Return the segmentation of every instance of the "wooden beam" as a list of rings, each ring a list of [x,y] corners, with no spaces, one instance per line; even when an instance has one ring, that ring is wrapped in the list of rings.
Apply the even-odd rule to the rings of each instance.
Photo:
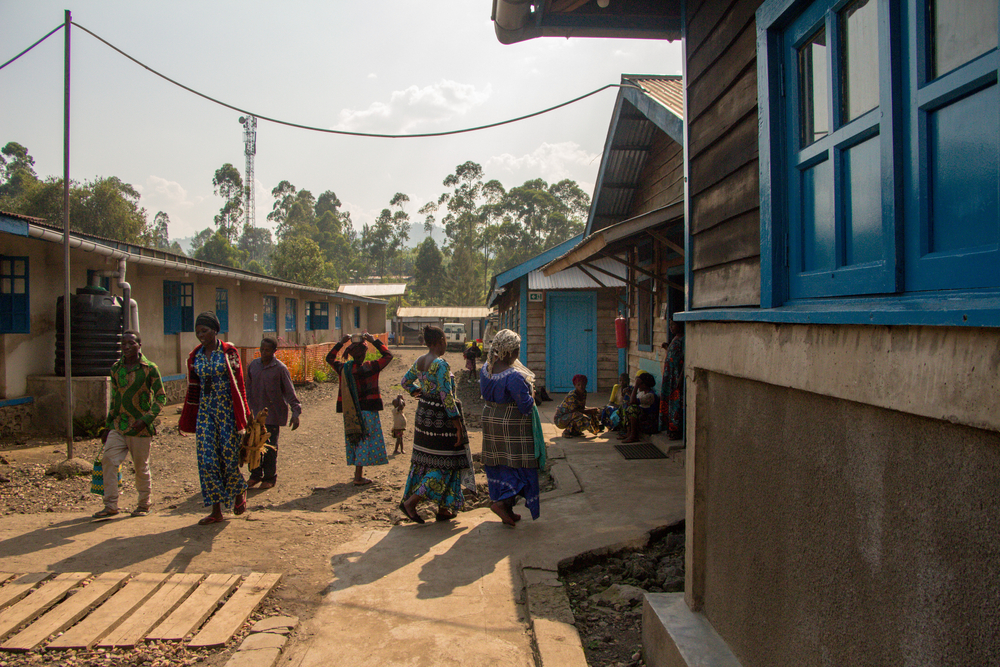
[[[654,279],[661,279],[661,276],[642,268],[631,262],[622,259],[610,253],[602,251],[597,254],[603,257],[608,257],[628,267],[637,272]]]
[[[602,287],[609,287],[604,283],[597,277],[591,273],[581,264],[577,267],[586,275],[596,282],[596,283]]]
[[[629,285],[647,293],[653,293],[652,291],[631,280],[616,275],[598,266],[584,262],[580,264],[585,264],[590,268],[594,270],[605,274],[627,283]]]
[[[665,236],[654,230],[648,229],[647,233],[656,240],[660,242],[664,245],[678,253],[681,257],[685,257],[685,249]]]

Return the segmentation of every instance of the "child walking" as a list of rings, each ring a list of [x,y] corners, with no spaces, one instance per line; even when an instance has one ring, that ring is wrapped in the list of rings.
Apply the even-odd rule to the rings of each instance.
[[[395,438],[395,446],[393,454],[401,453],[405,453],[403,442],[403,436],[407,425],[406,418],[403,412],[405,405],[405,401],[400,393],[392,400],[393,412],[393,429],[392,433]]]

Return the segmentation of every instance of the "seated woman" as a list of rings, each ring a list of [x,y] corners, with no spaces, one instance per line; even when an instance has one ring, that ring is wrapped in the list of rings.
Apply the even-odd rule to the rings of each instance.
[[[564,429],[562,437],[578,437],[584,435],[584,429],[598,435],[603,429],[598,420],[600,408],[586,406],[587,394],[586,390],[588,379],[585,375],[578,374],[573,377],[574,391],[569,393],[557,409],[554,418],[556,426]]]
[[[599,420],[602,425],[610,430],[616,430],[620,427],[623,415],[624,408],[631,398],[632,388],[628,373],[622,373],[619,378],[619,382],[612,390],[612,394],[609,403],[602,409]]]
[[[658,407],[659,401],[654,389],[655,380],[651,374],[644,372],[640,372],[635,379],[636,385],[632,397],[625,407],[623,424],[622,429],[624,433],[618,437],[627,443],[638,442],[640,434],[650,434],[658,431],[659,411]]]

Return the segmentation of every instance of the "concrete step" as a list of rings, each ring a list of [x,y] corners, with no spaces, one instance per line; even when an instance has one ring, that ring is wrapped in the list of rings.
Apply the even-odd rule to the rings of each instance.
[[[685,441],[683,439],[679,440],[672,440],[668,438],[665,432],[649,435],[651,442],[663,452],[670,459],[681,467],[684,467],[686,455]]]
[[[691,611],[685,602],[683,593],[646,593],[643,605],[642,628],[642,639],[645,664],[649,667],[741,667],[740,663],[704,616]]]

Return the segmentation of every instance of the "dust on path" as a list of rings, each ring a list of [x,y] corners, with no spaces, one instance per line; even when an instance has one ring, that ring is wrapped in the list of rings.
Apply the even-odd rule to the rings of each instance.
[[[374,484],[358,488],[352,484],[353,468],[346,465],[342,415],[336,413],[336,383],[297,388],[304,407],[300,429],[282,428],[278,461],[278,483],[272,490],[250,490],[247,514],[213,526],[195,525],[208,511],[202,503],[192,436],[181,437],[177,431],[177,407],[167,407],[152,448],[153,512],[145,518],[132,518],[125,514],[107,522],[92,522],[89,515],[103,506],[99,496],[89,494],[89,477],[59,481],[38,471],[66,455],[57,440],[41,440],[45,446],[1,451],[0,474],[11,480],[0,487],[0,571],[103,571],[281,572],[285,575],[277,594],[281,610],[307,620],[313,614],[333,576],[329,555],[340,544],[352,541],[368,530],[384,530],[404,519],[397,507],[409,468],[415,400],[407,400],[405,411],[409,427],[405,438],[406,454],[392,456],[390,399],[401,392],[400,380],[413,361],[427,350],[422,347],[392,347],[394,359],[381,374],[380,387],[387,409],[381,413],[390,464],[364,469]],[[120,507],[131,507],[136,503],[131,462],[125,462]],[[478,383],[465,382],[458,393],[466,398],[470,416],[478,415]],[[77,442],[78,457],[94,458],[99,445],[98,441]],[[482,451],[477,419],[469,419],[473,453]],[[457,377],[463,373],[464,361],[458,352],[445,354]]]

